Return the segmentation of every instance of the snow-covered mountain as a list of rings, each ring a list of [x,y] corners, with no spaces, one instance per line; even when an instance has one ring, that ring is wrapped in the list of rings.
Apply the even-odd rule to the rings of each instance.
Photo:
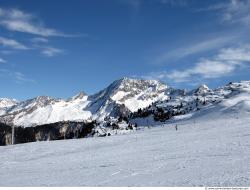
[[[0,108],[5,108],[10,107],[17,104],[19,102],[17,100],[13,99],[4,98],[0,98]]]
[[[5,114],[7,109],[15,105],[17,105],[18,101],[14,99],[2,98],[0,98],[0,115],[1,115]]]
[[[8,124],[0,128],[0,144],[9,144],[11,140],[11,125],[22,126],[18,129],[17,143],[30,142],[40,140],[54,140],[72,138],[82,138],[88,136],[107,136],[120,133],[127,133],[140,127],[157,125],[178,119],[184,119],[206,115],[216,112],[221,115],[229,113],[234,113],[241,112],[248,116],[250,112],[250,81],[245,81],[234,83],[230,83],[221,88],[211,89],[204,85],[190,91],[172,88],[160,82],[152,80],[141,80],[124,78],[119,80],[115,81],[106,88],[96,94],[89,96],[82,92],[66,100],[53,98],[45,96],[41,96],[21,102],[17,102],[12,105],[3,107],[4,110],[0,116],[0,123]],[[31,128],[21,128],[23,127],[33,127]]]
[[[205,110],[209,108],[214,107],[220,108],[225,111],[229,109],[242,110],[246,111],[250,110],[250,81],[240,81],[242,82],[229,83],[223,87],[217,88],[213,90],[204,85],[197,88],[186,93],[185,91],[177,90],[173,90],[170,94],[168,99],[164,101],[158,101],[153,104],[149,107],[138,112],[133,113],[130,122],[135,123],[139,125],[154,125],[158,122],[164,122],[170,119],[177,118],[185,118],[190,117],[196,113]]]
[[[7,123],[18,126],[31,126],[57,122],[60,121],[73,120],[71,121],[82,120],[86,120],[90,118],[92,114],[88,111],[85,111],[84,109],[88,103],[86,94],[83,96],[80,94],[68,100],[56,99],[49,97],[45,96],[41,96],[21,102],[7,110],[7,114],[1,115],[1,119]]]
[[[209,89],[210,88],[206,85],[204,84],[198,87],[198,88],[191,91],[190,92],[189,94],[202,95],[207,95],[210,91],[210,94],[213,93],[213,90]]]
[[[19,126],[31,126],[62,121],[80,121],[97,119],[99,121],[103,121],[105,117],[109,116],[113,117],[117,117],[122,114],[127,114],[136,111],[140,108],[144,108],[157,101],[167,99],[168,86],[160,82],[153,80],[145,80],[137,79],[123,78],[114,82],[103,90],[94,95],[88,96],[83,92],[80,93],[67,100],[53,98],[45,96],[41,96],[17,103],[10,107],[0,114],[0,121],[9,124]]]
[[[138,79],[122,78],[122,79],[115,81],[110,85],[106,88],[98,93],[89,97],[90,103],[87,108],[93,113],[96,119],[102,119],[110,115],[115,117],[122,113],[134,112],[141,108],[145,108],[154,102],[167,99],[168,95],[167,96],[168,90],[168,86],[158,81],[154,80],[146,80]]]
[[[195,112],[199,110],[232,98],[238,94],[244,94],[249,97],[250,87],[250,81],[244,81],[236,83],[230,83],[222,87],[211,90],[208,86],[203,85],[194,90],[188,91],[180,89],[174,89],[161,82],[154,80],[147,80],[126,78],[122,78],[111,83],[108,87],[93,95],[89,96],[82,92],[66,100],[43,96],[38,97],[24,101],[19,102],[9,99],[0,99],[0,122],[12,125],[25,127],[57,122],[62,121],[91,121],[96,120],[101,123],[108,118],[117,118],[120,116],[128,116],[132,114],[131,121],[138,121],[139,118],[151,117],[152,122],[159,121],[165,121],[174,116],[184,115]]]

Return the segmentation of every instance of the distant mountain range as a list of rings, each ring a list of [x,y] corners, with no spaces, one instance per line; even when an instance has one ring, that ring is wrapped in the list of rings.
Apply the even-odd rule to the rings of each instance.
[[[153,80],[141,80],[135,79],[124,78],[115,81],[106,88],[96,94],[88,96],[83,92],[81,92],[75,96],[67,100],[53,98],[45,96],[41,96],[24,101],[18,102],[18,101],[5,98],[0,100],[0,122],[6,123],[6,124],[26,127],[31,126],[57,122],[62,121],[78,121],[95,120],[102,121],[106,117],[117,117],[121,114],[128,114],[136,111],[140,108],[144,108],[157,101],[162,101],[168,98],[168,93],[169,89],[168,86],[160,82]]]
[[[11,125],[27,127],[63,121],[91,121],[95,120],[101,123],[107,118],[117,118],[120,116],[127,116],[142,110],[145,112],[151,111],[155,109],[154,113],[161,108],[161,110],[171,112],[171,116],[176,114],[181,115],[191,112],[211,104],[215,104],[236,94],[250,90],[250,81],[244,81],[237,83],[229,83],[228,85],[213,90],[204,85],[190,91],[179,89],[174,89],[163,83],[155,80],[148,80],[125,78],[115,81],[106,88],[95,94],[89,96],[83,92],[82,92],[67,100],[53,98],[46,96],[39,96],[35,98],[19,102],[15,100],[4,98],[0,98],[0,122]],[[163,116],[162,120],[168,119]]]
[[[24,101],[20,101],[4,98],[0,98],[0,145],[11,144],[11,126],[15,126],[16,130],[15,137],[17,143],[45,140],[52,140],[74,138],[80,138],[88,136],[103,136],[121,133],[126,133],[139,127],[158,125],[163,122],[167,122],[173,120],[186,119],[194,117],[200,117],[199,114],[208,115],[212,112],[217,112],[221,115],[228,113],[232,114],[239,113],[250,114],[250,81],[232,82],[222,87],[214,89],[209,89],[206,85],[202,85],[195,89],[189,91],[182,89],[176,89],[156,80],[148,80],[124,78],[115,81],[106,88],[95,94],[89,96],[82,92],[66,100],[53,98],[45,96],[39,96],[35,98]]]

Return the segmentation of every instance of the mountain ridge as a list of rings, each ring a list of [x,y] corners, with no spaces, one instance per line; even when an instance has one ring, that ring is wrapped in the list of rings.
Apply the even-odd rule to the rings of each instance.
[[[30,99],[22,101],[6,109],[0,115],[0,121],[4,122],[11,125],[24,126],[30,126],[68,120],[78,121],[83,120],[91,120],[96,119],[100,121],[109,116],[117,117],[121,114],[127,112],[136,111],[137,109],[146,107],[153,102],[157,100],[159,92],[164,93],[163,92],[167,87],[166,85],[155,80],[134,79],[125,77],[112,82],[109,86],[95,94],[88,96],[83,91],[66,100],[47,96],[40,96]],[[163,98],[163,94],[159,98]],[[134,106],[134,102],[138,104]],[[147,102],[143,101],[147,100]]]
[[[127,116],[132,113],[136,112],[140,109],[148,109],[149,106],[153,105],[156,107],[154,111],[158,109],[158,107],[164,107],[165,111],[171,110],[174,114],[185,114],[200,107],[207,104],[214,103],[226,98],[228,94],[241,92],[245,88],[249,88],[250,81],[244,81],[233,83],[229,83],[223,87],[221,87],[214,89],[209,89],[206,85],[202,85],[195,89],[188,91],[181,89],[176,89],[156,80],[152,80],[136,79],[124,77],[113,82],[107,87],[92,95],[88,95],[82,91],[74,96],[65,100],[66,99],[55,98],[47,96],[40,96],[19,102],[10,102],[10,106],[0,107],[0,122],[6,123],[12,125],[21,126],[25,127],[63,121],[82,121],[97,120],[98,122],[102,122],[108,117],[117,118],[122,115]]]

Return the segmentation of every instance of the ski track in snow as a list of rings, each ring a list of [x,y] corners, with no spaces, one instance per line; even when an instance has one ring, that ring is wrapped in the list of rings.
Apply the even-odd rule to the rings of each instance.
[[[239,113],[230,112],[223,115],[220,111],[214,112],[211,111],[207,114],[198,113],[198,116],[178,121],[174,120],[166,124],[155,127],[142,129],[133,133],[122,135],[118,135],[102,138],[93,138],[30,143],[11,146],[0,147],[0,186],[250,186],[250,121],[249,112]],[[178,124],[178,131],[175,130],[175,124]]]

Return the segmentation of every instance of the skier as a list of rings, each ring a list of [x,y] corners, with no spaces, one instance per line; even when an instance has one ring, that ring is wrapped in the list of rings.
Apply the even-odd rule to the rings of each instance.
[[[178,128],[177,124],[176,123],[175,128],[177,132]]]

